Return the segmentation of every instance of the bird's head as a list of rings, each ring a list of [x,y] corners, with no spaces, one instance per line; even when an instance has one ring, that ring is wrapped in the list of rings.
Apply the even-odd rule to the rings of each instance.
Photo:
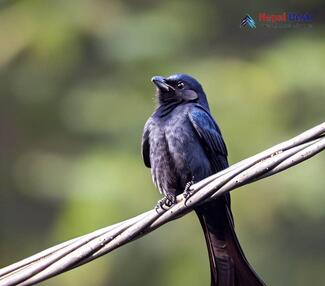
[[[156,94],[158,101],[160,105],[165,104],[172,102],[180,102],[178,103],[187,102],[197,102],[207,107],[208,109],[208,105],[206,97],[201,85],[197,80],[190,76],[185,74],[175,74],[166,78],[161,76],[154,76],[151,80],[156,87]]]

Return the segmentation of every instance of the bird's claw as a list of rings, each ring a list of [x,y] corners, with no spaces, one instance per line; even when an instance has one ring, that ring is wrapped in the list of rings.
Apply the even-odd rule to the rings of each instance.
[[[177,202],[176,197],[177,196],[171,195],[166,195],[165,197],[159,200],[155,208],[155,209],[158,214],[160,210],[165,211],[167,210]]]
[[[194,183],[194,177],[192,177],[192,180],[187,183],[184,190],[183,195],[183,196],[185,199],[184,204],[186,205],[187,202],[190,197],[194,194],[194,190],[191,190],[190,188]]]

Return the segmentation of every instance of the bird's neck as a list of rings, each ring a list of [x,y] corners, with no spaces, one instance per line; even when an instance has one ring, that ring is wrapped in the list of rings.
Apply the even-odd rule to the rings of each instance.
[[[206,95],[205,94],[202,90],[202,92],[200,94],[198,102],[201,106],[205,107],[208,111],[210,110]]]
[[[159,102],[155,112],[158,117],[164,117],[166,116],[174,110],[178,105],[182,104],[183,101],[178,99],[170,99],[166,100],[166,99],[162,101],[159,100]]]

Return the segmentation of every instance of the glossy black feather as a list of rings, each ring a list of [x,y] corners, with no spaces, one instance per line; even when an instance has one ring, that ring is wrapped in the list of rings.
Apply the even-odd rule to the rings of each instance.
[[[145,166],[149,168],[151,167],[150,158],[150,151],[149,134],[150,132],[149,127],[151,122],[150,118],[145,125],[143,134],[142,139],[141,148],[141,152],[142,156]]]
[[[191,122],[196,131],[200,138],[201,143],[206,151],[213,166],[215,172],[224,169],[228,167],[227,156],[228,154],[226,146],[223,139],[219,128],[214,120],[210,114],[205,108],[198,104],[197,103],[188,115]]]

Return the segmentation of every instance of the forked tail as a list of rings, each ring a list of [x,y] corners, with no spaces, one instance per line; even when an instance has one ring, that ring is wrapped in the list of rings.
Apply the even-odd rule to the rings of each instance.
[[[248,262],[242,250],[234,230],[234,226],[230,206],[225,196],[210,202],[196,208],[196,212],[198,216],[203,229],[207,245],[210,263],[211,275],[211,286],[265,286],[264,282],[259,278]]]

